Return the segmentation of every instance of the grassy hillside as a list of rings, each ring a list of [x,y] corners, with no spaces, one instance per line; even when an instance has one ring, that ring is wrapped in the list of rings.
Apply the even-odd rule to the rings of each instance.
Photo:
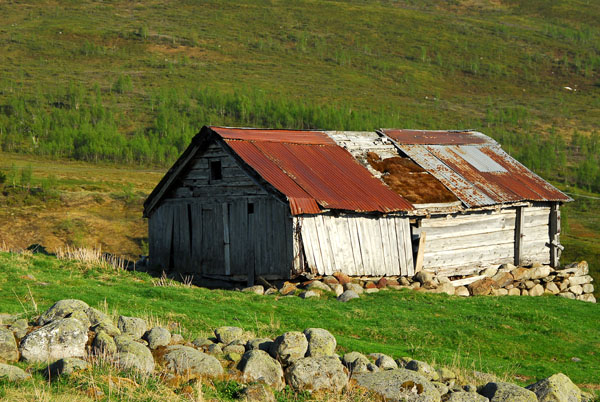
[[[235,324],[262,336],[273,336],[289,330],[302,330],[308,327],[323,327],[335,334],[341,351],[380,352],[397,357],[407,356],[463,369],[490,372],[512,381],[528,383],[556,372],[562,372],[584,387],[592,390],[600,384],[600,357],[597,352],[600,342],[600,325],[597,319],[599,306],[557,297],[480,297],[462,298],[408,291],[384,291],[347,303],[340,303],[332,297],[319,300],[256,295],[238,292],[186,287],[178,283],[160,282],[146,274],[132,273],[90,263],[60,260],[53,257],[0,253],[0,261],[4,274],[0,281],[0,304],[2,312],[21,313],[29,317],[46,309],[57,300],[64,298],[79,298],[94,306],[127,315],[144,316],[180,332],[188,339],[207,334],[216,326]]]

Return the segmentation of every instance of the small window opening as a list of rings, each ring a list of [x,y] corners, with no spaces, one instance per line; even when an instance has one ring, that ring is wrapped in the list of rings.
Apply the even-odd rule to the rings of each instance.
[[[211,180],[221,180],[222,178],[222,172],[221,161],[219,160],[217,161],[212,161],[210,162],[210,166]]]
[[[247,206],[247,213],[249,214],[253,214],[254,212],[254,203],[248,203]]]

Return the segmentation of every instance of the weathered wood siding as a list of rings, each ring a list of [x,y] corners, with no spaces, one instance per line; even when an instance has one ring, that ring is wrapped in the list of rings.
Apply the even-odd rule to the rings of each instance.
[[[217,276],[229,276],[241,279],[257,276],[289,278],[293,262],[293,237],[292,220],[288,206],[268,194],[259,186],[237,165],[236,161],[216,144],[211,144],[203,154],[196,157],[166,198],[149,218],[149,240],[151,264],[170,272],[190,273]],[[221,161],[221,179],[211,180],[210,164],[214,161]]]
[[[302,246],[308,267],[313,272],[323,275],[329,275],[337,271],[352,275],[382,276],[387,275],[413,275],[413,261],[409,220],[405,218],[386,216],[377,218],[357,215],[328,215],[322,214],[295,218],[300,229]]]
[[[420,227],[413,228],[413,234],[418,236],[425,231],[426,236],[423,268],[444,275],[466,275],[474,273],[483,267],[505,263],[513,263],[515,255],[515,230],[516,208],[507,208],[499,211],[475,212],[465,214],[426,218],[420,220]],[[549,207],[523,207],[523,220],[521,248],[521,265],[537,261],[544,263],[549,263],[549,249],[547,245],[549,238]]]

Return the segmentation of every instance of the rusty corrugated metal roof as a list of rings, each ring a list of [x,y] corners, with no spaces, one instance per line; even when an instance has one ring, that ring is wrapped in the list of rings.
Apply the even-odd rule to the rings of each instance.
[[[288,197],[293,214],[321,212],[317,204],[323,208],[369,212],[389,212],[413,210],[412,204],[391,190],[355,160],[349,152],[340,147],[323,132],[239,129],[211,127],[244,161],[272,185]]]
[[[570,201],[570,198],[529,170],[502,150],[494,140],[480,133],[471,131],[465,132],[444,132],[405,130],[382,130],[382,133],[391,138],[401,150],[438,179],[468,207],[483,206],[523,201]],[[417,133],[423,133],[424,138],[419,138]]]

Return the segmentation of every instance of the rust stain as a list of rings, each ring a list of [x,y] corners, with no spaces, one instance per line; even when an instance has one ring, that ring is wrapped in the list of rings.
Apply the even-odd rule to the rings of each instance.
[[[235,139],[248,141],[277,142],[301,144],[324,145],[336,145],[336,143],[324,133],[318,131],[261,129],[250,129],[238,128],[218,127],[210,126],[211,129],[225,139]]]
[[[387,158],[382,160],[378,154],[374,152],[367,152],[367,162],[376,170],[383,173],[382,179],[392,190],[412,203],[420,204],[431,203],[442,203],[459,201],[457,197],[432,175],[409,158],[403,157],[395,157]]]

